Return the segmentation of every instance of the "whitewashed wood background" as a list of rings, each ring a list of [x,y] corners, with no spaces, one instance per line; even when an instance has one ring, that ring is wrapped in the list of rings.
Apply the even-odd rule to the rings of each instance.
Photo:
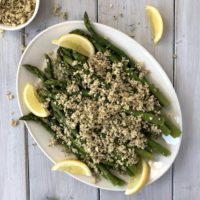
[[[200,110],[199,108],[200,102],[200,25],[199,20],[200,12],[200,0],[194,0],[114,0],[41,0],[41,4],[39,12],[35,20],[26,28],[20,31],[12,32],[6,32],[3,38],[0,38],[0,200],[137,200],[200,200]],[[126,197],[120,192],[110,192],[96,189],[83,184],[62,173],[53,173],[50,169],[52,164],[42,153],[35,144],[22,123],[15,127],[9,125],[11,119],[18,119],[19,113],[16,97],[16,85],[15,83],[17,67],[21,54],[21,45],[27,45],[32,38],[38,33],[44,29],[63,20],[52,15],[52,10],[55,3],[62,5],[62,10],[68,12],[68,20],[78,20],[82,19],[84,11],[87,11],[92,20],[112,26],[128,34],[150,51],[163,67],[173,83],[179,98],[183,115],[183,142],[178,156],[172,168],[157,182],[146,187],[140,192],[134,196]],[[150,31],[144,8],[147,3],[156,6],[162,14],[164,21],[164,35],[162,40],[156,47],[151,40]],[[14,100],[8,101],[5,93],[10,92],[15,95]]]

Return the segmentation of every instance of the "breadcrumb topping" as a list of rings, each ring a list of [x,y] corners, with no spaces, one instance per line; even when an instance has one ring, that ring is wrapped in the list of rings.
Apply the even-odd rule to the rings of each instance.
[[[136,153],[136,149],[144,149],[146,146],[147,139],[143,131],[144,128],[150,132],[154,132],[157,136],[161,132],[158,127],[142,120],[140,115],[136,117],[125,112],[125,110],[129,110],[146,112],[150,112],[156,115],[160,113],[161,107],[157,99],[151,93],[148,85],[132,79],[124,72],[123,67],[129,62],[123,58],[120,62],[111,63],[109,59],[110,54],[108,51],[104,53],[98,52],[93,56],[79,68],[70,74],[71,79],[69,79],[69,73],[65,74],[64,64],[55,61],[54,66],[54,72],[56,77],[60,80],[67,80],[66,91],[57,93],[52,102],[59,107],[63,107],[64,117],[64,122],[66,126],[52,124],[51,128],[55,131],[57,139],[61,139],[75,154],[79,152],[72,146],[72,139],[79,147],[83,148],[87,156],[83,158],[87,165],[95,171],[93,172],[98,172],[96,164],[103,162],[114,163],[113,168],[122,172],[126,172],[126,166],[132,165],[138,163],[138,157]],[[144,63],[138,63],[136,67],[141,79],[148,73],[144,68]],[[73,139],[72,130],[78,130],[78,134]],[[78,61],[72,65],[75,67],[79,64]],[[48,107],[49,98],[46,103]]]

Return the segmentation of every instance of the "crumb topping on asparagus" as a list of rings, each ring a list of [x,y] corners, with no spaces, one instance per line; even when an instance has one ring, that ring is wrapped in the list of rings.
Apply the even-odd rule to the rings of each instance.
[[[112,63],[109,59],[110,51],[104,53],[98,52],[86,62],[82,63],[78,60],[74,60],[72,66],[64,62],[60,62],[59,57],[52,59],[54,75],[58,79],[56,83],[50,85],[51,90],[56,91],[57,87],[58,81],[62,84],[63,90],[58,91],[52,98],[47,95],[44,100],[45,107],[50,109],[53,104],[54,109],[59,109],[63,116],[63,121],[56,125],[52,122],[51,127],[55,132],[57,139],[63,140],[73,151],[77,151],[71,142],[72,130],[78,129],[78,133],[74,141],[85,150],[90,159],[86,157],[84,161],[95,171],[98,171],[96,164],[103,162],[113,163],[113,168],[125,172],[127,166],[136,164],[139,160],[135,149],[144,149],[146,145],[147,140],[143,132],[144,127],[148,132],[153,131],[156,136],[161,132],[157,125],[142,120],[142,115],[136,116],[125,111],[131,111],[152,112],[156,116],[160,114],[161,107],[156,97],[152,95],[147,84],[143,84],[138,81],[132,80],[123,69],[123,66],[129,62],[124,58],[119,62]],[[137,68],[140,77],[144,77],[147,73],[142,63],[138,63]],[[44,95],[43,90],[46,89],[41,86],[38,90],[39,94]],[[62,56],[65,57],[64,53]]]

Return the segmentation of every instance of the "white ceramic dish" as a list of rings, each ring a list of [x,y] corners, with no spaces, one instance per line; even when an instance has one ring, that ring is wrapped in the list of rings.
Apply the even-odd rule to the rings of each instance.
[[[176,94],[171,83],[163,69],[155,59],[140,45],[135,41],[120,31],[104,25],[95,23],[94,25],[96,30],[107,37],[128,53],[128,54],[136,59],[145,63],[146,67],[151,73],[149,77],[164,93],[170,101],[171,105],[168,110],[172,117],[177,123],[182,130],[182,119],[180,107]],[[33,39],[26,49],[21,58],[18,69],[17,78],[17,93],[19,106],[22,114],[26,114],[29,112],[24,103],[22,94],[25,84],[29,82],[34,84],[37,80],[35,77],[22,67],[23,64],[31,64],[40,67],[43,65],[44,57],[44,53],[49,52],[56,48],[51,42],[52,40],[77,28],[85,29],[83,22],[79,21],[69,21],[71,22],[66,22],[55,25],[45,30]],[[68,157],[59,149],[62,147],[49,147],[48,144],[51,137],[50,134],[39,125],[33,122],[27,122],[26,124],[30,133],[41,149],[52,162],[58,162]],[[151,175],[148,184],[152,183],[158,179],[170,168],[176,157],[181,143],[181,137],[175,139],[169,136],[164,138],[169,145],[169,149],[171,150],[171,156],[167,157],[162,156],[158,156],[155,158],[155,162],[151,162]],[[88,178],[72,175],[77,179],[87,184],[104,189],[110,190],[121,191],[125,190],[126,186],[122,187],[113,187],[107,180],[103,179],[97,184],[93,184]]]
[[[40,3],[40,0],[35,0],[36,2],[35,9],[33,14],[29,20],[23,24],[16,26],[11,26],[5,25],[2,23],[0,23],[0,29],[6,30],[9,31],[14,31],[19,30],[25,27],[31,23],[36,16],[38,12]]]

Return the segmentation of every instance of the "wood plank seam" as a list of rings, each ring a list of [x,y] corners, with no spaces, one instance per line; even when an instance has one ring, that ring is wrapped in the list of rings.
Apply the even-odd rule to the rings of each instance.
[[[175,0],[174,1],[174,14],[173,29],[173,84],[175,91],[176,89],[176,66],[177,68],[176,61],[177,52],[176,49],[176,25],[177,23],[176,16],[177,18],[176,13],[176,5],[177,1]],[[172,169],[172,200],[175,200],[175,194],[174,189],[175,191],[174,176],[174,164],[173,162]]]
[[[177,35],[175,34],[176,28],[176,0],[174,0],[173,5],[173,56],[172,54],[173,62],[173,77],[172,82],[174,89],[175,87],[176,71],[176,46],[175,48],[176,41],[175,43],[176,39],[175,36]],[[171,188],[172,196],[172,200],[174,200],[174,163],[172,166],[172,174],[171,172],[172,178],[172,190]]]
[[[29,172],[29,159],[28,144],[28,134],[29,134],[27,129],[25,125],[22,126],[24,126],[23,131],[24,129],[24,141],[25,157],[25,174],[26,178],[25,176],[26,189],[25,187],[26,191],[25,192],[26,196],[26,200],[30,200],[30,187]],[[25,29],[26,28],[22,29],[21,34],[21,46],[24,47],[25,47],[26,43],[25,38]],[[22,52],[23,54],[23,51]]]
[[[176,40],[175,36],[176,26],[176,0],[174,0],[173,5],[173,78],[172,82],[173,81],[172,83],[175,88],[175,82],[176,72],[175,74],[176,70],[176,53],[175,40]]]
[[[30,186],[29,171],[29,156],[28,141],[28,135],[29,133],[26,127],[25,126],[24,124],[24,138],[25,154],[25,166],[26,174],[25,172],[26,176],[26,200],[30,200]]]

